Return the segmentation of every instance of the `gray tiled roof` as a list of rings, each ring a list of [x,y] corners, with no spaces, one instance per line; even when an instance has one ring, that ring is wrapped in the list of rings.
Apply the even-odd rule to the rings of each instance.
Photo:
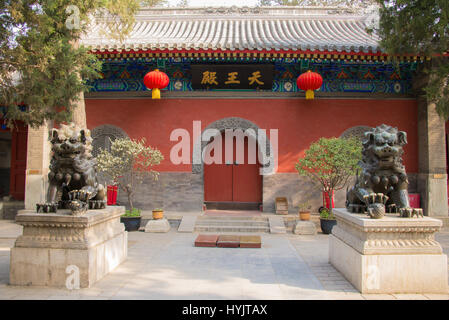
[[[170,8],[148,9],[143,10],[136,16],[136,22],[130,35],[122,42],[105,37],[101,30],[104,30],[105,23],[98,22],[84,39],[83,43],[95,51],[132,50],[190,50],[207,49],[220,50],[298,50],[352,52],[380,52],[378,45],[379,37],[375,34],[367,34],[366,29],[366,16],[333,8],[264,7],[266,8],[246,8],[247,12],[241,8],[228,9],[220,8]]]

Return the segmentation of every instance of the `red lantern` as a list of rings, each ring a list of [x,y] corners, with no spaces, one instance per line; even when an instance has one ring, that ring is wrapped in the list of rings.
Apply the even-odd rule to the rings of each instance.
[[[305,73],[301,74],[297,79],[297,86],[302,90],[306,91],[306,99],[314,99],[314,90],[316,90],[320,88],[323,82],[321,75],[315,72],[311,72],[310,70]]]
[[[169,79],[167,75],[163,72],[162,72],[157,69],[146,74],[143,80],[144,84],[147,88],[152,90],[152,98],[155,99],[160,99],[160,89],[166,88],[169,83]]]

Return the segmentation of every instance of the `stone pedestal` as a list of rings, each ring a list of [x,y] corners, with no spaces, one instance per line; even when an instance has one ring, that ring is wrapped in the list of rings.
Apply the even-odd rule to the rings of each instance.
[[[77,287],[77,281],[79,277],[79,288],[90,287],[125,260],[127,256],[127,233],[124,229],[124,225],[120,221],[120,217],[125,211],[125,207],[113,207],[97,210],[89,210],[85,215],[77,216],[71,216],[69,210],[58,210],[58,213],[36,213],[30,210],[20,210],[15,222],[23,226],[23,234],[16,239],[15,246],[11,249],[10,270],[10,285],[27,285],[61,287],[67,287],[68,282]]]
[[[371,219],[365,214],[351,214],[345,209],[333,209],[337,222],[329,238],[329,262],[349,281],[362,293],[448,293],[448,279],[447,256],[443,254],[440,244],[434,240],[434,234],[441,229],[442,224],[440,220],[427,217],[421,218],[402,218],[395,215],[387,215],[381,219]]]
[[[145,227],[145,232],[160,233],[165,233],[169,231],[170,229],[170,225],[167,219],[165,218],[161,219],[149,220]]]
[[[314,223],[311,221],[298,221],[293,231],[294,234],[303,235],[315,235],[317,231],[316,232],[316,227]]]

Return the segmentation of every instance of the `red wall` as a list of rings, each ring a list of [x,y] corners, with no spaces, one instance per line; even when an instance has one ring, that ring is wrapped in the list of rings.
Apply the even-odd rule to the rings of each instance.
[[[192,121],[201,120],[202,130],[214,121],[228,117],[240,117],[251,121],[263,129],[278,129],[279,143],[279,163],[278,172],[296,172],[294,168],[295,163],[312,142],[322,137],[340,136],[347,128],[362,125],[373,127],[385,123],[407,132],[408,143],[405,147],[404,162],[408,173],[418,172],[417,105],[415,100],[319,99],[308,101],[302,98],[291,99],[165,99],[160,100],[144,99],[86,99],[87,126],[91,129],[103,124],[110,124],[120,127],[132,138],[146,137],[149,144],[160,149],[166,159],[156,170],[161,171],[191,171],[191,165],[172,165],[169,159],[170,150],[177,142],[170,141],[171,130],[183,128],[189,131],[192,138]],[[191,151],[193,146],[191,141]]]

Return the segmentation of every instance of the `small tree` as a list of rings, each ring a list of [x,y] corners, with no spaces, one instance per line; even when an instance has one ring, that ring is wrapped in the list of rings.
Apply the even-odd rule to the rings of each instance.
[[[344,188],[347,184],[351,176],[355,175],[358,167],[358,163],[362,157],[362,143],[356,138],[320,138],[319,140],[311,144],[309,148],[305,152],[305,156],[299,160],[295,167],[300,175],[305,175],[321,187],[322,191],[327,193],[330,199],[332,199],[332,191]],[[330,205],[330,211],[332,211],[332,202]]]
[[[158,178],[158,172],[150,168],[159,164],[164,158],[161,152],[157,149],[150,146],[145,146],[145,139],[135,140],[124,138],[114,140],[111,144],[111,151],[101,149],[100,153],[97,157],[97,169],[102,172],[118,185],[120,189],[124,191],[127,195],[131,214],[134,210],[133,199],[136,186],[142,183],[145,177],[150,176],[156,181]]]

